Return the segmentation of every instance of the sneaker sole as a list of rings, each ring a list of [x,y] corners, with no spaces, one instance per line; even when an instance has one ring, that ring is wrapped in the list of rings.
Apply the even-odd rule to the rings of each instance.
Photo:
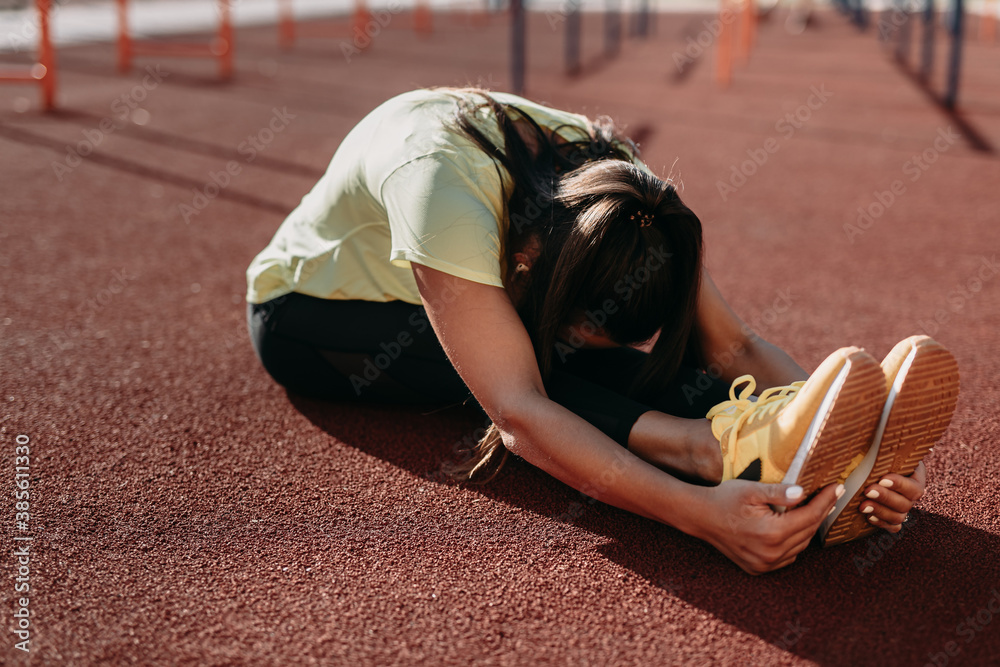
[[[937,343],[928,339],[914,345],[896,377],[888,395],[873,441],[865,458],[845,482],[845,493],[837,504],[833,513],[820,526],[819,537],[824,547],[832,546],[869,535],[878,529],[858,510],[865,497],[859,492],[891,472],[906,476],[910,475],[929,450],[943,435],[953,415],[959,392],[959,372],[957,363],[951,353]]]
[[[869,355],[861,350],[848,355],[840,372],[834,380],[815,415],[794,459],[782,483],[801,485],[806,499],[825,486],[836,481],[852,460],[858,455],[868,451],[885,397],[885,378],[878,363]]]

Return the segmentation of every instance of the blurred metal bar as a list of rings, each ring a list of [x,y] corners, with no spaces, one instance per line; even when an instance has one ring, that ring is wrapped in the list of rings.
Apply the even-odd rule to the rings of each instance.
[[[849,0],[852,6],[851,11],[852,20],[859,29],[864,30],[867,28],[868,22],[867,12],[864,6],[864,0]]]
[[[40,52],[39,63],[44,71],[39,79],[42,89],[44,109],[48,111],[55,109],[56,69],[55,51],[51,40],[50,27],[50,17],[52,6],[51,0],[37,0],[36,4],[39,12],[40,26],[39,48]]]
[[[511,66],[512,92],[519,95],[524,93],[525,85],[526,45],[525,33],[526,29],[523,0],[511,0],[510,8],[511,14],[512,37],[511,46]]]
[[[996,5],[995,0],[984,0],[979,19],[979,40],[985,42],[993,43],[996,38]]]
[[[0,69],[0,83],[36,83],[40,85],[42,93],[43,107],[47,112],[55,109],[56,83],[56,62],[55,51],[51,40],[50,27],[50,15],[52,8],[52,0],[36,0],[35,4],[39,14],[39,28],[40,32],[38,47],[39,54],[36,62],[29,67],[20,66],[9,69]]]
[[[291,48],[294,44],[295,40],[295,26],[292,3],[291,0],[279,0],[279,42],[282,48],[287,49]]]
[[[757,13],[755,0],[738,0],[739,4],[739,29],[737,35],[737,58],[740,63],[744,64],[748,63],[754,42],[756,27],[756,17]]]
[[[215,37],[207,44],[194,44],[187,42],[171,42],[163,40],[137,41],[132,39],[129,28],[127,4],[129,0],[118,0],[117,10],[118,26],[117,54],[118,70],[124,73],[131,69],[135,55],[174,57],[200,57],[216,59],[219,65],[220,78],[225,79],[231,78],[233,67],[234,35],[230,10],[229,0],[217,0],[217,8],[220,18]]]
[[[220,0],[219,4],[220,20],[219,34],[213,42],[214,50],[219,58],[219,74],[222,79],[229,79],[233,73],[234,45],[234,33],[230,8],[230,0]]]
[[[573,77],[581,72],[580,45],[582,25],[582,14],[580,10],[580,3],[572,0],[566,18],[565,49],[566,74]]]
[[[637,6],[630,25],[630,35],[632,36],[644,38],[649,36],[650,0],[638,0]]]
[[[621,16],[621,0],[606,0],[605,21],[605,53],[606,57],[616,56],[620,49],[622,25]]]
[[[118,34],[117,47],[117,52],[118,68],[120,72],[128,72],[131,68],[131,39],[128,29],[127,0],[118,0],[117,5]]]
[[[912,14],[909,10],[908,4],[908,0],[899,0],[898,4],[899,8],[897,14],[901,19],[898,30],[898,37],[896,47],[896,58],[901,62],[907,62],[909,56],[910,50],[911,20]]]
[[[735,41],[735,28],[730,20],[724,20],[727,11],[735,12],[735,8],[730,8],[731,0],[720,0],[719,20],[720,32],[716,42],[716,67],[715,76],[717,84],[721,87],[726,88],[732,83],[733,53]]]
[[[932,74],[933,68],[935,29],[934,21],[935,17],[934,4],[934,0],[925,0],[923,14],[923,21],[922,36],[923,38],[920,75],[925,82],[929,81]]]
[[[947,87],[943,101],[945,108],[952,109],[956,106],[960,81],[961,55],[964,39],[964,0],[953,0],[952,7],[952,14],[950,19],[951,44],[947,78]]]

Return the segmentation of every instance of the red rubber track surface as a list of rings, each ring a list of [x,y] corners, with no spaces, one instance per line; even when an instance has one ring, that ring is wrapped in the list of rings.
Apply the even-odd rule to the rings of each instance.
[[[60,51],[60,112],[41,114],[33,87],[0,88],[0,295],[0,452],[3,505],[0,556],[0,662],[11,664],[456,664],[1000,664],[1000,502],[996,493],[1000,306],[997,216],[998,157],[964,137],[933,148],[940,131],[955,124],[881,50],[873,32],[859,34],[839,15],[825,12],[804,36],[790,35],[781,16],[761,26],[758,48],[726,92],[712,83],[713,57],[706,53],[680,77],[673,57],[704,29],[705,16],[661,16],[655,39],[625,42],[619,58],[599,58],[601,25],[587,15],[584,75],[570,80],[561,74],[562,34],[558,16],[531,16],[528,96],[590,115],[609,114],[640,138],[649,165],[683,184],[682,197],[704,220],[709,268],[737,313],[809,369],[841,345],[862,345],[879,358],[908,334],[929,332],[956,354],[963,390],[952,425],[926,461],[930,487],[900,539],[872,538],[827,550],[808,549],[792,566],[767,576],[750,578],[706,544],[668,527],[596,503],[523,463],[487,487],[462,488],[440,482],[439,468],[480,425],[467,411],[319,403],[288,395],[263,372],[244,333],[244,270],[284,217],[320,176],[343,135],[369,110],[391,95],[419,86],[483,82],[506,89],[508,29],[500,19],[483,29],[436,16],[436,35],[424,40],[403,25],[384,29],[371,49],[347,62],[337,41],[307,40],[282,53],[274,27],[239,30],[235,80],[220,85],[211,61],[142,59],[128,76],[115,73],[113,44],[67,48]],[[966,49],[961,118],[983,138],[1000,146],[997,48],[971,42]],[[30,535],[31,654],[15,649],[15,535]],[[30,438],[30,531],[18,532],[13,519],[14,446],[18,434]],[[779,148],[725,199],[718,187],[771,137]],[[844,230],[896,180],[906,189],[853,240]],[[288,121],[254,156],[240,144],[269,126],[277,108]],[[240,171],[214,198],[194,199],[233,160]],[[111,132],[100,132],[102,118],[118,119],[127,99],[145,110]],[[79,163],[66,150],[97,137],[101,140]],[[907,172],[907,162],[927,150],[927,171]],[[798,111],[806,120],[797,128],[779,122]]]

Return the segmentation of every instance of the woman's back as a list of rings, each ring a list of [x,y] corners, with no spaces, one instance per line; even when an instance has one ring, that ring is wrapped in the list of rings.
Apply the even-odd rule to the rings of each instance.
[[[395,96],[372,111],[345,137],[322,178],[281,225],[270,244],[254,260],[248,270],[248,302],[261,303],[292,291],[327,299],[398,300],[419,305],[420,298],[410,267],[410,260],[480,283],[502,287],[505,270],[502,245],[506,234],[503,195],[509,186],[509,175],[467,137],[451,128],[460,99],[482,101],[482,97],[466,89],[420,89]],[[497,101],[519,107],[541,126],[571,140],[587,139],[589,120],[584,116],[546,107],[508,93],[491,93]],[[476,112],[477,127],[489,138],[502,145],[500,129],[487,107]]]

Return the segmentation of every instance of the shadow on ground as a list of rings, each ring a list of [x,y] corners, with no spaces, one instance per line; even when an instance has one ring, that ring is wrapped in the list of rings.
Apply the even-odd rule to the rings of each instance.
[[[1000,608],[1000,538],[935,513],[914,510],[905,530],[895,536],[880,532],[861,540],[824,550],[812,545],[788,568],[760,577],[747,576],[709,545],[673,529],[593,501],[520,460],[515,460],[493,483],[466,487],[488,499],[535,513],[540,519],[561,522],[568,531],[582,530],[606,539],[598,549],[599,555],[635,573],[660,593],[675,597],[777,647],[822,665],[867,664],[877,657],[869,654],[870,638],[858,637],[858,627],[882,633],[886,623],[900,632],[885,634],[885,652],[894,654],[899,665],[954,658],[973,649]],[[326,403],[289,394],[291,404],[316,426],[343,443],[429,480],[447,484],[440,473],[442,464],[455,458],[459,443],[471,441],[484,424],[478,412],[462,406],[428,408]],[[371,432],[360,425],[391,421],[395,431],[408,434],[406,448],[388,431]]]

